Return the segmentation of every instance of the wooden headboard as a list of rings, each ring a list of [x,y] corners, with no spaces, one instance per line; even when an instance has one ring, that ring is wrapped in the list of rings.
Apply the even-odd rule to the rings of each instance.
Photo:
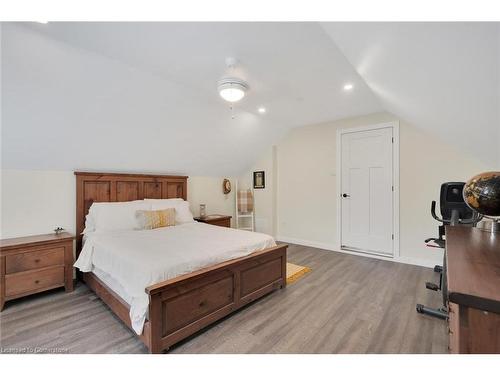
[[[148,174],[129,174],[109,173],[75,172],[76,178],[76,225],[77,237],[76,250],[78,255],[80,251],[82,238],[81,234],[85,226],[85,218],[89,209],[93,202],[120,202],[136,200],[140,200],[146,198],[164,199],[169,198],[180,198],[187,199],[187,176],[152,175]]]

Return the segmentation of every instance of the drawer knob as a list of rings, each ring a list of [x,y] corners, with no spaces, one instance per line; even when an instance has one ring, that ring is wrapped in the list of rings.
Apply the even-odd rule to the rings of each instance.
[[[40,259],[35,259],[35,263],[39,263],[40,261]]]
[[[39,282],[39,280],[35,280],[35,284],[38,284]]]

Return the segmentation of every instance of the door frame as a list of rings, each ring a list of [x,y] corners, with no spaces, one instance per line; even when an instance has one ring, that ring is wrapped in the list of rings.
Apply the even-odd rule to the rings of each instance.
[[[389,258],[396,259],[400,257],[400,182],[399,177],[400,167],[399,148],[400,144],[399,129],[399,121],[393,121],[389,122],[363,126],[337,129],[336,136],[336,180],[337,228],[337,248],[339,251],[360,254],[365,254],[372,257]],[[341,208],[342,178],[342,164],[341,139],[343,134],[382,129],[391,127],[393,131],[393,174],[392,172],[394,190],[393,199],[393,232],[394,236],[393,247],[393,255],[384,255],[378,254],[368,251],[355,251],[342,248],[342,213]]]

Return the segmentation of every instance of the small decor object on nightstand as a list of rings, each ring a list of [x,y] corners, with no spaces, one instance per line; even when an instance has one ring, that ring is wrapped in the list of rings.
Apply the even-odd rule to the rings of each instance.
[[[61,227],[56,227],[54,230],[54,231],[56,235],[60,234],[60,233],[65,231],[65,229]]]
[[[224,179],[223,182],[223,193],[227,195],[228,194],[231,192],[231,183],[229,179]]]
[[[206,204],[200,204],[200,217],[202,218],[206,217]]]
[[[265,187],[265,171],[255,171],[257,172],[253,172],[253,181],[254,189],[264,189]]]

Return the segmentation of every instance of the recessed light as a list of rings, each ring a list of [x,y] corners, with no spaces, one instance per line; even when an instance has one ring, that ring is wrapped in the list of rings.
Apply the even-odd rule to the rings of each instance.
[[[349,84],[345,84],[343,88],[344,88],[345,91],[349,91],[353,89],[353,84],[347,83]]]
[[[258,112],[262,114],[266,113],[266,108],[264,107],[259,107],[258,110]]]

